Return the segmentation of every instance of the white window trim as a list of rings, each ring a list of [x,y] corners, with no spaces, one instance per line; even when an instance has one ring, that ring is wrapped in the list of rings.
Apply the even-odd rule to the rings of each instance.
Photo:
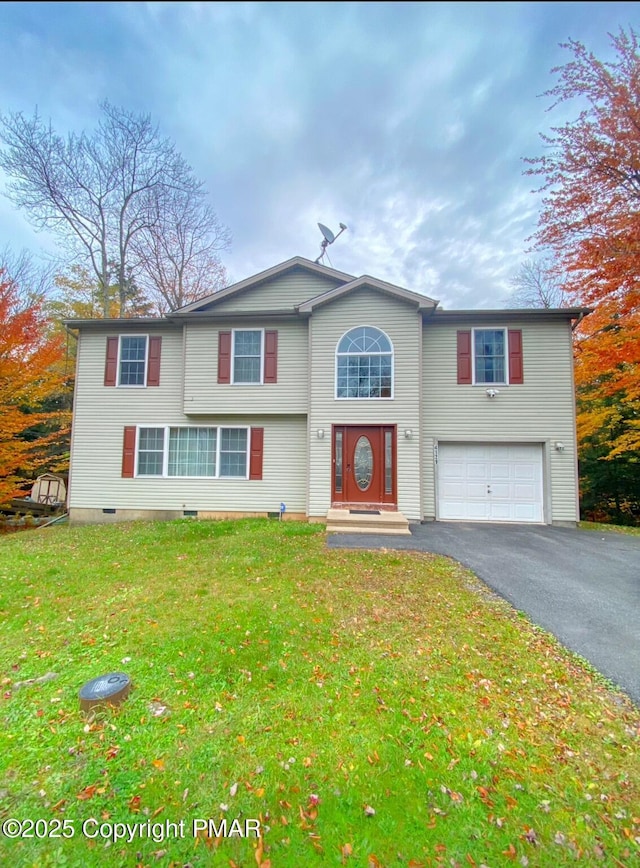
[[[377,326],[366,324],[361,324],[354,326],[350,326],[340,337],[336,343],[336,348],[334,352],[334,400],[339,401],[390,401],[394,399],[395,385],[395,352],[393,343],[387,333]],[[338,357],[357,355],[368,356],[374,355],[383,356],[390,354],[386,352],[338,353],[338,348],[345,336],[356,328],[369,328],[374,329],[384,335],[389,342],[391,358],[391,395],[387,397],[352,397],[346,396],[342,397],[338,396]]]
[[[238,480],[249,479],[250,471],[251,441],[251,426],[227,425],[191,425],[179,424],[161,425],[150,423],[136,425],[135,468],[134,477],[142,479],[174,479],[207,480],[217,479],[222,480]],[[186,476],[168,475],[170,429],[177,428],[215,428],[218,432],[216,436],[216,458],[215,462],[216,472],[215,476]],[[247,432],[246,468],[244,476],[220,476],[221,430],[242,430]],[[140,431],[142,429],[159,429],[164,431],[163,448],[162,474],[139,474],[138,469]]]
[[[128,388],[135,389],[146,388],[147,384],[149,355],[149,334],[119,334],[118,339],[117,376],[117,386],[120,388]],[[121,362],[122,342],[123,338],[145,338],[144,381],[142,384],[126,384],[121,383]]]
[[[500,326],[484,326],[482,327],[476,327],[472,328],[471,346],[472,364],[472,384],[486,388],[496,386],[509,386],[509,359],[508,336],[508,328]],[[504,335],[504,361],[505,381],[501,381],[485,382],[476,380],[476,365],[475,338],[476,332],[481,332],[483,331],[502,331]]]
[[[256,386],[264,384],[265,344],[265,328],[239,328],[232,330],[231,365],[230,380],[232,385],[249,386]],[[235,340],[236,332],[259,332],[261,336],[260,355],[260,377],[259,382],[235,381]]]

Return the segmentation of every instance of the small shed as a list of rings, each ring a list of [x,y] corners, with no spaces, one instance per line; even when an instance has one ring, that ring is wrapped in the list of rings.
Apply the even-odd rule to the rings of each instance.
[[[65,481],[61,476],[48,472],[38,476],[33,484],[30,495],[24,498],[16,498],[11,500],[11,508],[20,513],[30,513],[44,515],[56,513],[64,507],[67,495]]]
[[[66,486],[63,478],[51,473],[46,473],[37,477],[31,489],[30,499],[38,503],[52,505],[61,505],[65,503],[66,499]]]

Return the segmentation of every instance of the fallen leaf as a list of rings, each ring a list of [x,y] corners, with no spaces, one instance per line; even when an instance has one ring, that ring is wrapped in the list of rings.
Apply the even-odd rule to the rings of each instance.
[[[353,847],[351,843],[347,843],[341,846],[341,852],[343,865],[345,862],[345,860],[351,857],[353,852]]]

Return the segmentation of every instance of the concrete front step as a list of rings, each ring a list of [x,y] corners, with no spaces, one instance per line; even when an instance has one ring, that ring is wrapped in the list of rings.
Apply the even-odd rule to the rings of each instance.
[[[393,511],[382,511],[378,514],[365,514],[352,512],[347,509],[337,509],[333,508],[328,510],[326,528],[327,532],[348,533],[369,533],[406,535],[410,533],[408,521],[401,512]]]

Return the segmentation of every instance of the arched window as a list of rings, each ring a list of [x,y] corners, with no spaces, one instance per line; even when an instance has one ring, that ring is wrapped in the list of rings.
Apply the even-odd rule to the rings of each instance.
[[[393,347],[387,335],[379,329],[369,326],[359,326],[348,331],[338,343],[336,353],[336,398],[392,398],[393,361]]]

